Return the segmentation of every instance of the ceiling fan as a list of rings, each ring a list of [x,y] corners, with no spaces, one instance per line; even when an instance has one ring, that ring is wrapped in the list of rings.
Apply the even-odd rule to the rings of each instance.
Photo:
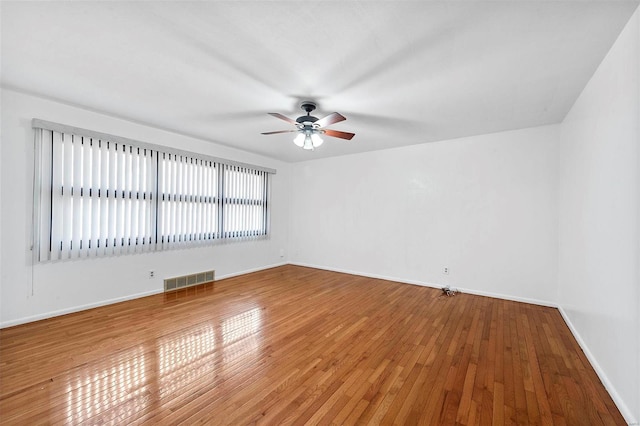
[[[323,134],[329,136],[349,140],[353,138],[356,134],[336,130],[326,129],[327,126],[346,120],[341,114],[334,112],[320,119],[309,114],[316,109],[316,104],[311,101],[303,101],[299,107],[307,114],[299,117],[295,120],[289,118],[279,113],[268,113],[271,115],[294,125],[297,129],[266,132],[261,133],[265,135],[294,132],[298,133],[294,140],[295,145],[307,150],[312,150],[320,145],[324,142],[320,136]]]

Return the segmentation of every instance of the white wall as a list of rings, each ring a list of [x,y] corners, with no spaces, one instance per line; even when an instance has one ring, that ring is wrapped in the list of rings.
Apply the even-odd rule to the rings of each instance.
[[[162,278],[215,268],[218,278],[282,263],[286,259],[280,258],[280,249],[286,249],[288,242],[289,180],[289,164],[211,143],[152,128],[55,102],[7,90],[1,90],[2,116],[1,120],[2,142],[0,149],[1,195],[0,249],[2,253],[0,279],[0,325],[5,326],[132,297],[162,291]],[[272,235],[270,240],[234,243],[200,248],[176,250],[154,253],[33,265],[30,251],[33,161],[33,134],[30,121],[34,117],[102,132],[277,169],[272,186]],[[157,278],[147,279],[148,270],[155,270]]]
[[[559,302],[567,319],[628,421],[639,421],[640,414],[640,213],[640,14],[636,12],[574,105],[561,126],[559,189]]]
[[[291,262],[426,285],[450,285],[473,292],[544,303],[554,303],[556,292],[557,230],[557,125],[534,128],[299,163],[292,167]],[[443,267],[450,267],[450,275],[442,274]]]

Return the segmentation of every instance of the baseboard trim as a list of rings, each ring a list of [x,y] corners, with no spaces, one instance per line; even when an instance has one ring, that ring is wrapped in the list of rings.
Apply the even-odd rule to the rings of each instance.
[[[218,281],[239,276],[274,268],[286,265],[289,263],[287,262],[280,262],[278,263],[272,264],[259,267],[241,271],[218,276],[216,277],[216,281]]]
[[[7,321],[0,323],[0,328],[5,328],[28,323],[55,317],[77,312],[126,301],[140,298],[162,293],[164,289],[159,289],[150,291],[101,301],[78,306],[48,312],[40,314]]]
[[[82,311],[121,302],[159,294],[164,292],[163,287],[155,290],[115,298],[96,302],[73,307],[48,312],[31,316],[5,321],[0,323],[0,329],[28,323],[59,316]],[[288,263],[281,262],[276,264],[272,264],[228,274],[216,277],[216,281],[246,274],[285,265]]]
[[[439,284],[414,280],[410,280],[397,277],[381,275],[330,267],[298,262],[288,262],[292,265],[343,273],[371,278],[398,282],[408,284],[441,289],[443,285]],[[555,308],[559,306],[552,302],[503,294],[476,290],[452,286],[452,287],[461,292],[481,296],[526,303]]]
[[[609,379],[595,357],[589,349],[585,342],[582,338],[580,334],[574,326],[565,310],[560,305],[558,309],[565,322],[595,371],[604,386],[623,416],[626,422],[630,425],[639,425],[638,421],[634,416],[629,408],[622,399]]]
[[[548,307],[554,308],[558,308],[557,304],[552,302],[536,299],[516,296],[490,292],[481,291],[473,289],[461,288],[457,288],[460,292],[465,293],[481,296],[494,298],[518,302],[531,304]]]

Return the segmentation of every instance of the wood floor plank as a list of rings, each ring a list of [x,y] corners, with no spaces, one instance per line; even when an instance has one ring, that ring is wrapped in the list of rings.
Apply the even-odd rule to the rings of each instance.
[[[624,420],[556,309],[464,294],[449,298],[436,289],[288,265],[174,292],[133,300],[0,330],[0,425],[49,424],[205,424],[224,425],[261,424],[364,424],[485,425],[489,424],[624,425]]]

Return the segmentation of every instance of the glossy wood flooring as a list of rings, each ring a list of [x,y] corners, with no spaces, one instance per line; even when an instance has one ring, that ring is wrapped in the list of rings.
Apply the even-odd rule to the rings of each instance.
[[[8,425],[58,424],[353,424],[500,425],[504,424],[621,425],[625,423],[556,309],[469,295],[444,296],[434,289],[286,265],[172,294],[153,296],[11,328],[0,331],[0,423]]]

